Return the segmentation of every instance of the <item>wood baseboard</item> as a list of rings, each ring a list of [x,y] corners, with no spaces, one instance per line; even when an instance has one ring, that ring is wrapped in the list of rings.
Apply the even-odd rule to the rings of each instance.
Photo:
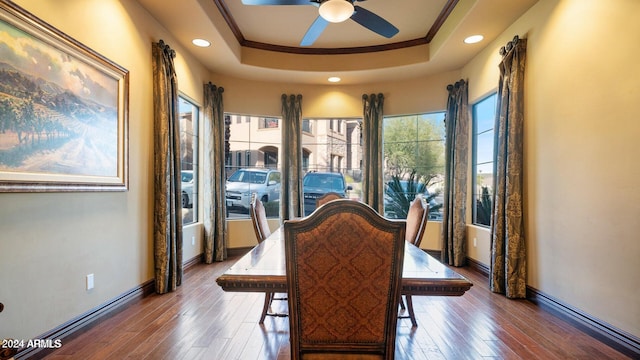
[[[152,279],[135,288],[128,291],[102,305],[95,308],[67,322],[48,332],[37,337],[39,339],[61,339],[63,343],[70,340],[82,330],[84,332],[97,323],[103,318],[110,315],[115,311],[122,309],[131,302],[138,301],[147,296],[155,292],[155,280]],[[53,349],[45,349],[29,348],[17,353],[15,357],[16,360],[27,359],[41,359],[53,351]],[[204,259],[204,254],[200,254],[190,259],[183,263],[183,272],[185,273],[198,264],[202,263]]]
[[[200,253],[202,254],[197,255],[183,263],[183,273],[185,273],[191,269],[194,266],[204,262],[204,253]]]
[[[567,321],[573,324],[591,336],[634,359],[640,359],[640,339],[605,322],[581,311],[550,296],[532,287],[527,286],[527,299],[537,305],[544,310],[554,314]]]
[[[526,298],[544,310],[553,314],[564,320],[573,324],[594,338],[635,359],[640,359],[640,339],[577,309],[554,298],[528,285],[527,290]],[[486,277],[488,282],[490,270],[488,266],[473,259],[467,258],[467,263],[472,270],[476,271]]]
[[[441,251],[439,250],[423,249],[423,251],[424,251],[428,254],[440,261],[441,259]]]
[[[97,323],[103,318],[110,315],[115,311],[123,309],[125,305],[134,301],[138,301],[147,296],[155,291],[155,281],[152,279],[89,311],[45,333],[38,336],[37,339],[49,339],[54,340],[59,339],[64,343],[72,339],[81,330],[85,331]],[[15,357],[16,360],[27,359],[41,359],[52,352],[54,349],[27,348],[18,352]]]
[[[488,279],[490,270],[488,266],[468,257],[467,259],[467,264],[469,268],[481,274]]]
[[[227,249],[227,253],[228,257],[242,256],[243,255],[250,251],[253,247],[239,247],[237,248],[231,248]]]

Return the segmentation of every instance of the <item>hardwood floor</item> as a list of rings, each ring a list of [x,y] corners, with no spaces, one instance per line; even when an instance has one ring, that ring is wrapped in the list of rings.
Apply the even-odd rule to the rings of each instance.
[[[289,359],[288,318],[267,318],[262,326],[258,324],[264,295],[257,293],[225,293],[215,284],[215,278],[230,266],[235,259],[209,265],[199,264],[192,267],[185,274],[183,285],[174,293],[149,296],[121,310],[70,340],[66,340],[61,348],[44,358],[48,360],[77,359],[201,359],[205,360],[232,359]],[[570,324],[524,300],[509,300],[488,290],[486,277],[465,268],[455,269],[475,284],[463,297],[412,297],[419,327],[413,330],[409,319],[399,320],[397,336],[396,359],[410,360],[427,359],[451,360],[472,359],[629,359],[629,357],[594,339]]]

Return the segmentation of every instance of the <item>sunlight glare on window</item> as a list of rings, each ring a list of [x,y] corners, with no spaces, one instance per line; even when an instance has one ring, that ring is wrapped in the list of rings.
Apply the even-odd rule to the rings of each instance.
[[[472,211],[473,215],[473,223],[477,225],[490,226],[492,213],[493,180],[494,134],[494,124],[495,120],[497,95],[494,93],[475,104],[472,108],[473,134],[473,197]]]

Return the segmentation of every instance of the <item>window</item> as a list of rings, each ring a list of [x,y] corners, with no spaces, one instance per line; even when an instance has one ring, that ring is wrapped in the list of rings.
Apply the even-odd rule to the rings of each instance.
[[[260,129],[274,129],[278,128],[278,119],[274,118],[260,118],[258,123]]]
[[[303,132],[312,133],[312,129],[311,127],[310,120],[306,119],[304,119],[302,123],[302,130]]]
[[[180,145],[181,167],[182,208],[187,211],[183,211],[183,224],[190,224],[198,221],[198,165],[199,143],[198,131],[199,115],[199,108],[191,101],[183,96],[179,96]]]
[[[475,104],[472,108],[473,134],[473,181],[472,179],[473,199],[472,211],[473,219],[473,224],[484,226],[490,226],[492,213],[493,181],[494,132],[494,124],[495,120],[497,95],[494,93]]]
[[[229,134],[229,152],[235,152],[236,155],[231,164],[227,164],[227,180],[225,186],[225,193],[227,205],[227,219],[249,218],[248,210],[252,194],[256,194],[263,203],[268,217],[279,217],[279,204],[281,187],[278,155],[281,147],[281,133],[278,128],[279,119],[255,116],[224,114],[230,118]]]
[[[361,169],[362,149],[360,142],[360,119],[304,119],[302,137],[302,164],[304,173],[303,178],[304,206],[304,212],[306,216],[315,209],[315,199],[330,191],[339,193],[348,198],[355,199],[361,199],[361,189],[362,173]],[[341,127],[346,127],[347,131],[339,131]],[[312,131],[306,131],[305,127]]]
[[[441,220],[442,216],[441,210],[443,201],[444,167],[445,158],[444,154],[445,140],[444,112],[431,113],[405,116],[385,117],[383,121],[383,158],[385,191],[384,196],[384,213],[387,218],[406,218],[410,202],[414,199],[417,194],[422,194],[429,205],[429,220]]]
[[[338,133],[342,133],[342,127],[343,119],[331,119],[333,120],[328,120],[329,122],[329,126],[330,130],[334,131]]]
[[[339,172],[342,167],[341,165],[341,161],[342,157],[338,155],[332,155],[331,158],[330,168],[332,172]]]
[[[277,168],[278,162],[278,155],[277,150],[279,149],[264,149],[264,163],[265,167],[270,168]]]
[[[307,172],[309,168],[309,161],[310,155],[308,151],[303,151],[302,160],[302,168],[303,172]]]

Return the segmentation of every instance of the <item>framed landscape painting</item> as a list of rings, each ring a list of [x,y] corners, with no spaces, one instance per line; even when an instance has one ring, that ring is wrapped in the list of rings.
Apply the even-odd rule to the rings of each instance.
[[[128,184],[128,142],[127,137],[129,72],[64,34],[11,2],[0,0],[0,192],[93,191],[126,191]]]

